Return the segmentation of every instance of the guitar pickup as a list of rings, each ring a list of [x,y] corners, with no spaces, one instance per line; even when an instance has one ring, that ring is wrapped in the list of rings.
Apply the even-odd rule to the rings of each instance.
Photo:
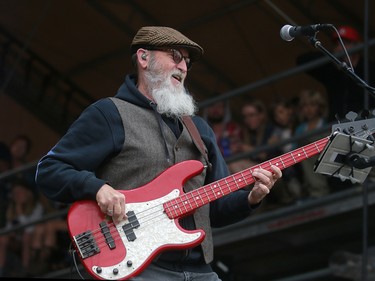
[[[100,253],[100,250],[93,236],[91,231],[87,231],[73,237],[74,240],[80,255],[83,259],[90,257],[98,253]]]
[[[105,240],[108,246],[111,250],[117,247],[114,240],[110,232],[110,230],[108,226],[105,221],[104,221],[99,224],[101,231],[105,238]]]
[[[140,225],[138,220],[134,212],[135,211],[130,211],[125,215],[127,215],[129,223],[123,225],[123,230],[129,242],[136,240],[136,236],[133,229],[138,228]]]

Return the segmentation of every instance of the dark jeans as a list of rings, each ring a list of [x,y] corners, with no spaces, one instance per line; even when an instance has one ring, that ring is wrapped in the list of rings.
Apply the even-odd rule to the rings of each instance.
[[[168,270],[154,264],[150,264],[144,271],[137,276],[128,281],[221,281],[218,276],[215,272],[202,273],[196,272],[188,272],[186,271],[180,272]]]

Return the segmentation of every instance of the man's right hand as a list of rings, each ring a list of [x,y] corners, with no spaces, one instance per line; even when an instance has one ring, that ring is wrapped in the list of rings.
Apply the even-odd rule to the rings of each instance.
[[[126,218],[125,209],[125,195],[116,190],[109,185],[105,183],[99,190],[96,195],[96,200],[100,209],[103,213],[108,215],[112,217],[114,223],[118,223]]]

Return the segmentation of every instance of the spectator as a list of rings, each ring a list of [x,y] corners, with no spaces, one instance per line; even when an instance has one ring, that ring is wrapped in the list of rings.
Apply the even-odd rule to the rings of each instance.
[[[67,250],[70,240],[67,227],[66,216],[64,216],[48,220],[45,222],[37,224],[35,228],[32,244],[33,256],[33,263],[31,267],[33,275],[36,275],[47,271],[48,270],[57,270],[65,267],[70,260],[70,256]],[[41,194],[40,195],[40,201],[43,205],[44,215],[50,215],[62,210],[66,209],[69,205],[51,201]]]
[[[10,149],[12,157],[12,168],[16,168],[20,167],[28,163],[27,157],[31,149],[32,145],[31,139],[27,136],[25,135],[17,135],[13,140],[10,145]]]
[[[244,152],[244,142],[242,129],[241,125],[233,120],[231,114],[229,103],[225,101],[218,101],[205,109],[203,116],[204,118],[213,130],[216,136],[217,143],[222,153],[225,158],[239,154]],[[228,163],[229,170],[232,174],[241,171],[254,165],[255,163],[251,161],[247,158],[242,159],[238,160]]]
[[[325,64],[310,70],[307,73],[325,86],[328,97],[329,112],[328,121],[336,121],[336,114],[339,119],[343,119],[349,111],[353,111],[359,113],[365,109],[370,109],[374,108],[375,103],[373,97],[369,96],[369,107],[365,108],[365,95],[369,95],[355,82],[342,70],[337,67],[332,61]],[[362,43],[362,37],[356,29],[350,26],[340,26],[338,31],[347,49],[352,48]],[[355,52],[350,55],[351,61],[355,72],[359,77],[364,78],[364,59],[361,52]],[[300,65],[322,57],[322,53],[318,52],[311,52],[300,55],[297,59],[297,64]],[[368,83],[373,87],[375,83],[375,61],[369,61],[369,73],[370,75]],[[332,36],[334,46],[332,50],[336,53],[342,51],[342,48],[338,39],[338,35],[335,31]]]
[[[33,189],[29,186],[27,182],[19,181],[17,180],[12,184],[9,201],[9,205],[7,209],[6,216],[7,221],[6,226],[7,229],[16,226],[25,224],[41,218],[43,211],[42,205],[38,201]],[[4,266],[6,262],[7,254],[10,251],[16,254],[20,259],[17,272],[10,273],[8,272],[7,274],[19,276],[19,274],[26,274],[29,269],[29,266],[32,259],[32,240],[35,226],[31,225],[24,228],[18,231],[12,232],[9,233],[0,237],[0,259],[3,263],[0,267]]]
[[[244,103],[241,109],[242,119],[243,117],[244,142],[242,150],[244,152],[250,153],[263,146],[274,145],[280,141],[280,134],[277,128],[270,118],[269,112],[264,102],[258,99],[250,99]],[[268,149],[254,154],[247,159],[242,160],[239,164],[245,166],[248,160],[253,166],[280,155],[281,153],[281,148],[274,148]],[[266,198],[265,203],[262,207],[262,210],[267,210],[278,206],[280,187]],[[282,183],[282,179],[276,183],[278,187]],[[232,167],[233,170],[233,165],[237,165],[233,162]],[[237,169],[243,167],[236,167]]]
[[[28,156],[31,150],[32,146],[32,142],[30,138],[26,135],[17,135],[12,141],[10,145],[10,150],[12,158],[12,169],[20,169],[28,163]],[[29,169],[20,171],[15,177],[19,179],[22,179],[27,182],[29,186],[33,188],[35,191],[37,190],[35,182],[35,168],[31,168]]]
[[[225,101],[218,101],[205,109],[204,114],[204,118],[208,123],[213,130],[216,136],[217,143],[224,157],[230,156],[233,152],[231,149],[231,138],[233,141],[242,140],[243,137],[242,134],[241,126],[236,122],[232,119],[230,110],[229,103]]]
[[[280,133],[279,137],[280,141],[284,141],[290,139],[294,134],[295,129],[298,124],[298,115],[296,111],[296,108],[294,104],[294,98],[290,99],[281,99],[274,102],[271,107],[271,119],[272,121],[278,129],[277,131]],[[282,153],[288,152],[292,150],[293,144],[289,143],[282,147]]]
[[[298,116],[296,102],[298,102],[298,98],[292,98],[290,99],[279,99],[274,102],[271,107],[271,119],[277,128],[276,132],[280,141],[286,141],[292,138],[299,121]],[[298,178],[300,171],[297,166],[293,166],[286,168],[283,172],[283,177],[278,183],[281,187],[276,189],[274,193],[275,201],[283,205],[292,203],[300,197],[300,193],[301,187]],[[282,146],[281,151],[282,154],[289,152],[294,148],[292,143],[288,143]]]
[[[297,127],[295,131],[295,136],[299,136],[323,128],[326,123],[326,118],[328,113],[328,109],[326,100],[320,92],[311,90],[302,90],[300,94],[300,99],[299,99],[301,123]],[[314,165],[319,155],[315,155],[297,164],[297,167],[301,167],[302,171],[302,178],[300,178],[302,185],[301,195],[302,199],[318,198],[327,194],[331,191],[330,190],[327,179],[325,175],[314,173]],[[329,132],[325,133],[315,134],[298,142],[298,147],[300,147],[311,143],[317,140],[327,136]]]
[[[228,165],[229,171],[233,174],[244,170],[256,165],[257,164],[254,160],[253,162],[249,157],[245,157],[229,162]],[[244,153],[246,153],[246,145],[243,138],[237,134],[233,134],[229,139],[230,143],[230,149],[232,156],[239,156]]]
[[[275,125],[270,121],[268,110],[264,103],[260,100],[256,99],[251,100],[246,102],[242,107],[241,111],[243,120],[244,128],[244,138],[245,146],[244,151],[250,152],[257,148],[261,146],[273,144],[277,143],[279,140],[278,134]],[[260,153],[250,159],[256,163],[260,163],[264,161],[279,155],[281,150],[275,149],[269,151]]]

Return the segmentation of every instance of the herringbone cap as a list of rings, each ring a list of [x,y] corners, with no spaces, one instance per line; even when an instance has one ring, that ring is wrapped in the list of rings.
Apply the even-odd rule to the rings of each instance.
[[[140,48],[150,49],[162,47],[176,47],[185,48],[188,50],[190,58],[194,61],[198,60],[202,56],[204,51],[202,47],[188,38],[178,31],[174,29],[169,27],[159,26],[146,26],[139,29],[139,30],[133,39],[131,46],[131,52],[134,53]]]

